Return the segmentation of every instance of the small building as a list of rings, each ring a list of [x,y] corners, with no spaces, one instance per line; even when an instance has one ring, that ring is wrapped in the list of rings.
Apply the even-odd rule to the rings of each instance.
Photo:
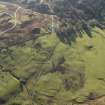
[[[40,30],[41,32],[40,28],[37,27],[36,29],[36,27],[31,30],[32,34],[40,34]]]
[[[36,34],[40,34],[41,26],[40,22],[33,20],[35,21],[27,22],[28,23],[24,24],[24,28],[21,30],[24,31],[26,33]]]

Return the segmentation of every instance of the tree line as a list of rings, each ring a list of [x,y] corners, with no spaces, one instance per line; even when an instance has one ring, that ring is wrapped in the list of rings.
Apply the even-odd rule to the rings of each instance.
[[[60,27],[57,31],[59,38],[63,41],[67,43],[70,43],[70,41],[75,41],[75,37],[76,39],[77,35],[82,36],[83,34],[81,33],[86,32],[89,37],[92,37],[91,31],[92,27],[96,27],[95,26],[100,28],[103,29],[105,28],[105,0],[63,0],[61,1],[57,1],[52,3],[53,7],[52,5],[55,14],[59,17],[60,17],[60,21],[61,21]]]

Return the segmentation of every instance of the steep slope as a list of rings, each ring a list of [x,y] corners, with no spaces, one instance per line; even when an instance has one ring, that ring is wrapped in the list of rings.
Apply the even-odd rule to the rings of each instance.
[[[39,105],[43,104],[46,105],[56,105],[54,104],[59,105],[63,105],[73,103],[80,105],[80,103],[86,103],[90,105],[90,100],[94,100],[105,95],[105,91],[104,86],[105,88],[104,79],[104,67],[105,69],[104,60],[104,49],[105,49],[103,45],[105,41],[103,37],[105,32],[97,28],[93,29],[99,33],[93,32],[93,38],[89,38],[85,34],[83,38],[77,38],[77,39],[76,43],[72,43],[72,46],[69,46],[60,42],[56,35],[47,35],[39,37],[34,44],[34,48],[33,46],[33,42],[26,42],[24,46],[11,47],[12,53],[13,58],[7,58],[11,56],[9,54],[8,57],[2,59],[3,66],[9,68],[14,67],[14,71],[13,69],[11,73],[18,77],[22,84],[23,90],[20,91],[15,97],[11,98],[7,104],[8,105],[16,104],[17,103],[21,105],[27,100],[27,103],[35,103]],[[98,103],[98,99],[97,101],[94,101],[94,103]],[[102,99],[99,99],[99,103],[100,101]]]
[[[11,12],[11,8],[8,9],[8,6],[3,5],[5,6],[1,6],[0,23],[0,82],[0,104],[3,105],[105,105],[104,99],[105,95],[105,63],[104,65],[105,59],[105,30],[97,27],[91,28],[92,37],[89,37],[85,31],[82,31],[82,36],[77,35],[74,42],[73,39],[70,44],[66,43],[63,43],[55,32],[51,33],[48,28],[51,27],[51,21],[52,19],[50,15],[34,12],[23,8],[19,10],[15,17],[13,12],[16,12],[16,7],[12,9],[13,11]],[[14,24],[16,22],[16,27],[11,30],[4,32],[6,28],[11,28]],[[58,22],[57,17],[55,17],[55,23]],[[7,15],[8,11],[12,16]],[[3,12],[6,11],[6,13]],[[65,38],[65,33],[64,36]]]

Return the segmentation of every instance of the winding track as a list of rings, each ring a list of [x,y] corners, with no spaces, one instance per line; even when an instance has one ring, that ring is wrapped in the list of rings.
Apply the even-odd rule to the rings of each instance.
[[[12,6],[17,7],[17,8],[13,15],[14,15],[15,19],[15,21],[14,25],[10,28],[5,30],[6,31],[0,32],[0,35],[2,35],[12,30],[16,27],[17,23],[17,14],[20,9],[24,9],[22,7],[17,4],[15,4],[13,3],[0,1],[0,5],[1,4],[8,6]],[[51,15],[51,21],[52,19],[51,24],[51,31],[53,34],[54,30],[53,27],[54,29],[54,15]],[[8,12],[4,12],[11,17],[14,17],[8,13]],[[51,6],[48,4],[48,5],[51,10],[52,11],[53,11]],[[41,0],[40,3],[43,3],[43,0]]]
[[[15,20],[14,24],[11,28],[7,29],[4,31],[0,33],[0,35],[2,35],[12,30],[16,27],[17,23],[17,15],[18,11],[23,7],[20,7],[19,5],[7,2],[1,2],[0,0],[0,4],[2,4],[8,6],[12,6],[17,7],[16,11],[14,13]],[[14,17],[11,15],[7,12],[5,12],[6,14],[10,16],[10,17]],[[4,13],[4,12],[3,12],[3,13]]]

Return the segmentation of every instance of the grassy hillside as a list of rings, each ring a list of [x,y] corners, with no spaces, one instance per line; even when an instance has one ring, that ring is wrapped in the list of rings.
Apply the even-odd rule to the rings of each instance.
[[[94,28],[92,33],[93,37],[91,38],[84,34],[84,36],[80,38],[81,37],[77,37],[76,42],[72,42],[72,44],[70,45],[64,44],[60,42],[56,35],[57,34],[50,35],[46,35],[38,38],[35,42],[31,41],[27,42],[23,45],[15,46],[9,48],[11,52],[11,54],[5,53],[0,52],[0,61],[2,65],[3,65],[5,69],[10,69],[11,73],[11,75],[15,76],[16,80],[20,82],[22,86],[18,87],[17,90],[14,86],[14,92],[12,88],[11,88],[14,93],[15,91],[15,97],[11,98],[7,104],[8,105],[13,105],[18,103],[20,105],[27,105],[26,102],[30,104],[31,103],[37,103],[34,105],[41,105],[43,102],[43,105],[62,105],[60,104],[65,105],[65,104],[69,105],[71,102],[78,103],[89,101],[91,99],[95,99],[98,97],[105,95],[105,81],[104,83],[105,75],[105,63],[104,65],[105,59],[105,48],[104,44],[105,42],[104,35],[104,30],[100,30],[99,28]],[[4,89],[1,85],[1,92],[3,88],[3,90],[6,95],[10,95],[10,93],[5,91],[10,88],[9,87]],[[15,90],[21,91],[17,93],[16,92]],[[5,95],[4,97],[2,96],[3,99],[5,99]],[[24,85],[24,81],[28,81],[25,83]]]
[[[34,38],[28,32],[27,34],[23,32],[20,35],[20,24],[18,24],[16,28],[17,30],[12,31],[6,34],[8,39],[3,40],[2,36],[1,34],[0,53],[0,105],[105,105],[105,63],[104,65],[105,59],[105,30],[103,30],[94,26],[94,28],[91,27],[91,38],[86,32],[82,30],[81,33],[82,35],[75,34],[76,36],[73,40],[69,40],[73,34],[69,32],[66,34],[61,34],[60,36],[56,33],[46,33],[44,28],[48,26],[47,25],[43,28],[38,36]],[[1,28],[2,26],[4,31],[5,29],[6,23],[4,18],[0,18],[5,24],[1,24]],[[1,5],[0,11],[5,11],[6,7]],[[61,37],[64,38],[65,42],[60,39]],[[10,40],[11,46],[7,46]],[[13,44],[16,40],[19,44]],[[44,14],[38,15],[40,18]],[[5,18],[8,18],[4,13]],[[28,41],[27,39],[31,36],[31,37]],[[66,43],[68,41],[71,43]],[[28,16],[28,14],[25,15]],[[27,20],[24,21],[27,22]],[[8,19],[7,20],[8,23]]]

